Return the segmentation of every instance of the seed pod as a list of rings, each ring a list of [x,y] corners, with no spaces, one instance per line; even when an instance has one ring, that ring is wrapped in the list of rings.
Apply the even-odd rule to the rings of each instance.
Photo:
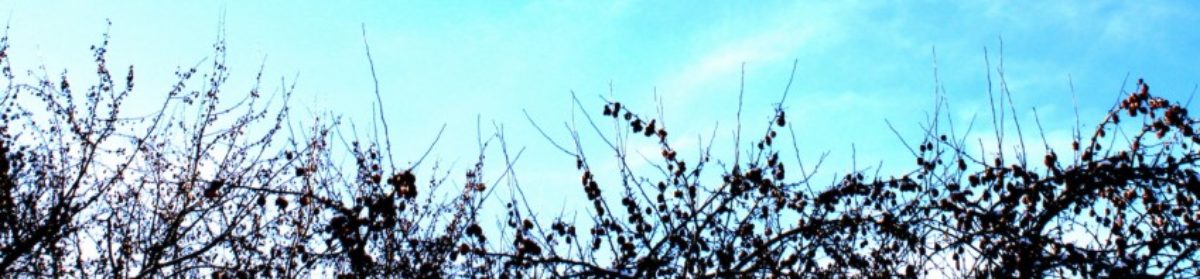
[[[288,203],[287,199],[282,196],[278,196],[275,202],[277,206],[281,209],[286,209],[288,205]]]
[[[649,137],[653,135],[656,130],[656,120],[652,119],[646,127],[645,131],[644,136]]]
[[[220,188],[224,186],[225,182],[223,179],[218,179],[210,182],[209,186],[205,192],[205,196],[209,198],[215,198],[218,196]]]

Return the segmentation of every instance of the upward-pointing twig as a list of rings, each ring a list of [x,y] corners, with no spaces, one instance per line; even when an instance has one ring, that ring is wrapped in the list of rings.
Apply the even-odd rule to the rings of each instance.
[[[388,151],[389,165],[390,169],[395,169],[394,159],[392,154],[393,152],[390,140],[390,135],[388,126],[384,112],[379,88],[379,84],[374,65],[369,49],[369,45],[367,39],[365,23],[361,25],[363,42],[364,42],[364,47],[369,64],[373,81],[375,95],[377,100],[377,104],[379,111],[379,118],[384,128],[384,134],[385,144]]]
[[[531,117],[526,110],[522,110],[526,118],[530,123],[530,124],[534,126],[537,131],[553,145],[561,151],[569,155],[574,156],[579,156],[574,153],[568,150],[560,145],[551,138]]]
[[[734,156],[735,154],[734,164],[735,166],[739,164],[740,154],[740,144],[741,122],[741,117],[743,104],[744,86],[744,82],[745,64],[743,61],[741,68],[741,77],[739,89],[738,102],[738,108],[736,118],[735,143],[734,141],[735,149]]]

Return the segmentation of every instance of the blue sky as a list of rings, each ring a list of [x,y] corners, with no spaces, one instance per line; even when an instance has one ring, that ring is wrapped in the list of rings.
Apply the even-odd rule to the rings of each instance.
[[[259,65],[265,61],[265,88],[276,89],[278,79],[298,77],[294,105],[298,122],[318,113],[333,112],[367,127],[375,100],[359,27],[366,25],[397,154],[402,162],[416,159],[444,123],[448,132],[431,156],[465,169],[475,157],[475,117],[504,125],[512,149],[527,148],[517,167],[523,186],[556,209],[563,200],[582,200],[572,159],[559,153],[526,122],[521,110],[527,110],[559,140],[568,140],[561,123],[572,120],[570,92],[575,91],[595,116],[609,94],[636,110],[653,113],[655,92],[663,97],[666,121],[675,145],[694,158],[697,135],[708,135],[718,126],[717,157],[728,157],[742,64],[745,63],[745,119],[750,134],[759,134],[788,80],[793,60],[799,65],[785,106],[801,140],[801,158],[814,161],[821,152],[831,151],[826,171],[844,171],[849,168],[851,143],[855,145],[860,166],[883,162],[897,170],[916,167],[883,121],[888,119],[910,139],[920,135],[919,125],[933,108],[934,47],[939,75],[959,130],[978,112],[975,131],[990,132],[984,47],[990,52],[993,70],[998,64],[1002,37],[1005,72],[1019,116],[1030,124],[1035,107],[1051,142],[1066,143],[1075,122],[1069,79],[1073,81],[1083,123],[1090,128],[1115,101],[1125,76],[1145,78],[1159,95],[1185,101],[1200,81],[1200,10],[1190,1],[760,1],[741,5],[724,2],[547,1],[530,3],[357,1],[349,3],[274,1],[164,3],[159,1],[122,1],[117,3],[2,0],[10,27],[11,55],[15,70],[34,69],[43,64],[52,76],[66,68],[77,85],[92,79],[89,46],[98,42],[108,19],[112,19],[110,65],[116,70],[135,64],[139,81],[134,101],[149,105],[168,91],[176,67],[187,67],[208,56],[223,17],[232,74],[229,92],[247,91]],[[599,139],[585,129],[587,147],[594,160],[607,160]],[[654,158],[653,142],[634,141],[631,146]]]

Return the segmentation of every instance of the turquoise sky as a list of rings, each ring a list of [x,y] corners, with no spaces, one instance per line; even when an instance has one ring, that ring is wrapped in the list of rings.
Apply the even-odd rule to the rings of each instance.
[[[909,138],[920,136],[919,125],[933,108],[935,47],[938,73],[959,130],[978,112],[975,131],[990,133],[984,48],[990,51],[993,70],[998,67],[1001,37],[1007,81],[1019,115],[1031,123],[1035,107],[1051,143],[1066,143],[1075,122],[1069,79],[1073,81],[1083,124],[1090,128],[1116,100],[1125,77],[1145,77],[1157,93],[1183,102],[1200,81],[1200,11],[1192,1],[757,1],[742,5],[723,1],[552,1],[538,2],[352,1],[325,2],[265,1],[208,2],[122,1],[117,3],[3,0],[0,11],[8,10],[11,61],[17,70],[45,68],[53,76],[66,68],[77,85],[92,81],[89,46],[99,42],[107,18],[111,20],[110,68],[119,69],[136,64],[138,83],[135,105],[149,105],[167,92],[177,66],[190,66],[208,56],[223,17],[232,73],[230,93],[246,92],[260,63],[265,62],[265,88],[276,89],[280,78],[298,77],[294,104],[297,124],[323,112],[341,114],[366,128],[375,101],[360,28],[366,26],[399,162],[416,160],[442,124],[448,125],[446,135],[431,156],[465,169],[475,157],[475,117],[504,125],[511,149],[527,148],[516,167],[523,186],[556,209],[565,200],[583,201],[572,159],[558,152],[525,121],[521,110],[528,110],[557,140],[569,139],[561,124],[572,119],[569,93],[574,89],[595,117],[609,95],[642,112],[653,114],[655,91],[664,99],[665,121],[676,145],[693,159],[698,135],[708,135],[717,127],[716,157],[732,158],[729,136],[734,126],[741,67],[745,63],[745,113],[748,134],[760,134],[786,84],[793,60],[799,64],[786,108],[801,140],[801,158],[813,161],[822,151],[831,151],[828,172],[848,170],[853,143],[861,166],[885,161],[885,168],[911,170],[915,165],[883,121],[889,120]],[[598,138],[588,129],[584,140],[599,168],[614,169]],[[653,141],[633,140],[630,146],[656,159]]]

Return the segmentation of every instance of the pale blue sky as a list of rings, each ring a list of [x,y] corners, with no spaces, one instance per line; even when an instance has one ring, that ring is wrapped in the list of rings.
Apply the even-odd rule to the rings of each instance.
[[[559,154],[528,125],[520,111],[527,110],[561,140],[568,139],[560,123],[571,120],[570,89],[578,93],[596,116],[612,83],[614,96],[636,110],[653,113],[655,89],[664,98],[666,119],[676,145],[692,158],[697,134],[708,135],[719,121],[724,147],[733,124],[741,63],[745,62],[745,120],[752,124],[746,133],[759,134],[787,81],[793,58],[800,62],[786,108],[802,140],[801,156],[810,161],[824,150],[832,151],[828,171],[849,169],[850,144],[856,142],[860,167],[883,160],[898,169],[913,168],[911,159],[883,122],[887,118],[909,137],[920,135],[919,124],[932,107],[934,46],[940,75],[961,130],[974,112],[981,112],[974,131],[989,131],[983,48],[991,50],[993,67],[998,66],[999,40],[1003,36],[1005,68],[1019,114],[1030,119],[1035,106],[1052,141],[1065,142],[1074,121],[1068,76],[1073,77],[1084,125],[1090,127],[1115,100],[1124,76],[1145,77],[1158,94],[1184,101],[1200,81],[1200,9],[1191,1],[757,1],[742,6],[721,1],[636,2],[550,1],[529,3],[356,1],[337,4],[287,1],[199,2],[123,1],[116,3],[2,0],[10,22],[11,62],[18,71],[44,65],[52,75],[67,68],[78,85],[92,79],[89,46],[99,41],[106,17],[112,20],[110,62],[114,70],[136,64],[139,96],[155,101],[168,91],[176,66],[190,66],[208,55],[223,13],[232,73],[230,92],[245,92],[260,62],[266,59],[266,88],[276,89],[279,77],[299,76],[294,104],[297,119],[307,118],[310,111],[340,113],[366,127],[374,99],[368,65],[363,51],[360,25],[366,24],[399,161],[416,160],[443,122],[448,132],[432,156],[465,169],[474,158],[475,116],[505,124],[513,148],[528,148],[517,169],[525,187],[558,204],[564,199],[583,201],[572,159]],[[589,128],[589,154],[596,159],[608,159]],[[653,141],[634,141],[654,159]]]

